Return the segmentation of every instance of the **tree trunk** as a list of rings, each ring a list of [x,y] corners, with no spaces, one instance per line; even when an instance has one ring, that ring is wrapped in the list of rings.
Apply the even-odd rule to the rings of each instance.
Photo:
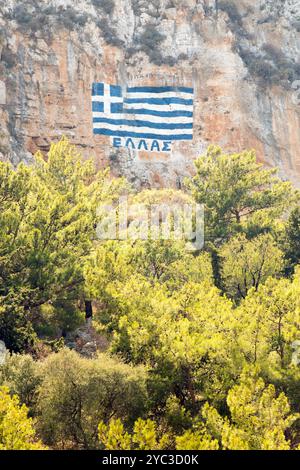
[[[85,305],[85,316],[86,322],[87,324],[91,324],[93,315],[92,301],[90,300],[86,300],[84,301]]]

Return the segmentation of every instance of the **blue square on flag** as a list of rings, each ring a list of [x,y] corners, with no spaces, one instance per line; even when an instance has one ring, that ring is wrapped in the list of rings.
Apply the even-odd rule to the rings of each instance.
[[[104,117],[98,114],[101,114],[108,117],[111,114],[119,114],[123,113],[123,104],[122,91],[121,86],[105,84],[106,83],[93,83],[92,90],[92,109],[94,117],[99,118]]]
[[[111,103],[111,113],[123,113],[123,103],[121,102],[119,103]]]
[[[93,83],[92,88],[92,94],[93,96],[102,95],[103,97],[104,91],[104,83]]]

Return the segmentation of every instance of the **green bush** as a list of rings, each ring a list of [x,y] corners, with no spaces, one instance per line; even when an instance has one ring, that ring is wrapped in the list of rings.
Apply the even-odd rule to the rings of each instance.
[[[32,21],[33,15],[33,13],[28,10],[24,5],[20,4],[15,7],[12,14],[13,18],[14,19],[20,24],[28,24]]]
[[[67,29],[73,30],[76,25],[78,25],[82,27],[87,23],[88,19],[88,15],[86,14],[79,14],[75,11],[74,11],[72,7],[68,6],[65,10],[62,10],[58,18],[61,24]]]
[[[280,59],[284,56],[281,50],[277,47],[272,44],[268,43],[265,43],[262,47],[262,49],[267,55],[268,56],[275,61],[281,60]]]
[[[17,61],[17,56],[7,47],[3,49],[1,55],[1,61],[5,64],[8,69],[12,68],[16,65]]]
[[[299,77],[299,64],[293,62],[288,58],[286,56],[282,50],[270,43],[267,43],[263,45],[262,49],[266,55],[266,59],[274,64],[274,69],[273,78],[274,82],[289,81],[291,82]]]
[[[103,354],[96,359],[86,359],[67,349],[63,349],[59,353],[50,355],[43,364],[43,379],[40,389],[38,404],[38,427],[44,442],[61,448],[72,447],[89,449],[98,447],[97,428],[99,421],[108,422],[111,417],[120,417],[129,424],[144,413],[147,401],[146,382],[146,374],[143,367],[132,367]]]
[[[140,35],[138,39],[139,45],[140,43],[145,51],[153,50],[157,50],[162,42],[165,38],[165,36],[159,32],[157,30],[155,26],[148,24]]]
[[[275,19],[273,15],[269,15],[267,16],[266,16],[258,20],[257,23],[259,25],[263,24],[270,23]]]
[[[142,7],[144,2],[141,0],[132,0],[132,8],[135,15],[136,16],[140,16],[142,12]]]
[[[77,13],[71,6],[67,6],[65,9],[61,7],[57,9],[53,6],[48,6],[43,8],[39,5],[33,4],[31,7],[23,5],[19,5],[15,7],[12,13],[12,17],[19,25],[22,30],[34,33],[44,29],[49,23],[49,16],[55,16],[56,20],[59,24],[72,31],[77,25],[83,27],[86,23],[88,21],[89,15],[85,13]]]
[[[26,405],[30,410],[31,415],[35,415],[35,407],[37,399],[38,389],[42,379],[40,372],[41,370],[40,363],[34,361],[31,355],[27,355],[13,354],[7,358],[3,366],[0,367],[0,385],[4,385],[8,387],[11,393],[18,395],[21,403]]]
[[[113,12],[115,5],[113,0],[92,0],[92,3],[95,7],[100,8],[105,12],[105,13],[110,14]]]
[[[238,10],[237,6],[231,1],[224,0],[219,2],[218,3],[218,9],[222,11],[226,12],[232,22],[235,23],[242,24],[242,19],[241,15]]]
[[[39,337],[56,339],[61,336],[62,331],[65,334],[70,332],[83,325],[85,320],[85,314],[81,311],[79,309],[76,302],[68,301],[59,301],[49,304],[42,305],[39,311],[39,314],[33,323],[34,328]]]
[[[293,23],[293,27],[295,28],[297,32],[300,32],[300,20],[298,20]]]
[[[47,6],[47,7],[43,9],[43,13],[48,16],[57,14],[57,9],[52,5],[51,5]]]
[[[138,43],[142,51],[147,54],[151,62],[157,65],[161,65],[164,63],[168,63],[168,59],[169,58],[165,59],[160,51],[160,47],[165,38],[165,36],[158,31],[154,25],[148,24],[138,38]]]
[[[258,57],[257,56],[251,65],[252,69],[252,70],[257,76],[264,79],[265,81],[270,82],[274,82],[275,72],[275,70],[273,66],[262,58]]]
[[[150,51],[152,50],[147,50],[147,54],[151,62],[156,65],[162,65],[163,63],[163,57],[160,51],[156,50]]]
[[[266,44],[262,46],[262,53],[256,53],[242,48],[238,48],[239,54],[252,76],[264,80],[260,83],[287,86],[289,82],[291,82],[299,77],[300,68],[298,63],[294,63],[290,59],[286,58],[283,52],[279,49],[271,44]]]
[[[13,304],[14,305],[6,306],[0,310],[0,340],[4,341],[8,349],[15,352],[22,352],[32,350],[37,340],[37,335],[33,328],[31,323],[28,319],[24,308]]]
[[[181,60],[183,61],[188,59],[188,54],[184,53],[180,53],[178,57],[179,62]]]
[[[97,26],[101,29],[103,37],[106,43],[111,45],[117,47],[121,48],[124,44],[124,43],[117,35],[116,31],[111,27],[109,25],[105,19],[102,19],[97,22]]]

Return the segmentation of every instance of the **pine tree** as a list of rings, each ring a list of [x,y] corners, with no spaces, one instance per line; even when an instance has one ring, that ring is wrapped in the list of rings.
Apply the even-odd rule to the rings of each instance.
[[[36,440],[35,432],[32,419],[27,417],[28,410],[25,405],[20,405],[18,397],[15,395],[11,397],[8,388],[4,387],[0,387],[0,450],[40,450],[45,448],[40,441]]]

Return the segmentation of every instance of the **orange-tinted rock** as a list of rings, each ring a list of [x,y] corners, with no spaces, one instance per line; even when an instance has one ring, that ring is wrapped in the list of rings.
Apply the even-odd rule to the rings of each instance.
[[[98,165],[110,165],[114,173],[125,175],[136,184],[152,186],[175,186],[178,179],[193,172],[193,160],[211,143],[219,144],[230,152],[251,148],[256,150],[258,160],[270,166],[278,166],[282,176],[300,184],[300,112],[292,82],[262,84],[248,69],[240,56],[238,45],[243,44],[248,52],[260,54],[265,43],[275,44],[290,61],[299,62],[299,32],[292,26],[297,13],[298,3],[291,0],[281,7],[282,2],[266,0],[264,11],[248,0],[235,2],[242,16],[242,33],[224,11],[218,11],[214,0],[173,2],[176,7],[168,8],[168,1],[159,1],[158,16],[150,15],[151,0],[140,15],[134,14],[132,1],[127,0],[115,0],[114,13],[110,16],[95,11],[90,2],[73,7],[90,17],[85,26],[76,26],[72,32],[60,27],[51,26],[53,40],[47,41],[42,31],[37,31],[34,36],[28,31],[20,31],[17,24],[4,17],[0,21],[0,27],[8,29],[10,34],[0,48],[8,48],[17,58],[16,64],[6,69],[0,79],[0,89],[1,155],[15,162],[30,159],[30,155],[38,150],[47,151],[51,142],[66,134],[84,155],[95,159]],[[158,154],[112,147],[109,137],[92,135],[91,86],[94,81],[125,85],[178,85],[193,86],[195,90],[194,121],[194,138],[192,142],[174,142],[171,154]],[[138,36],[146,24],[150,24],[167,37],[159,44],[162,57],[171,56],[176,59],[175,65],[154,65],[144,51],[128,55],[125,49],[138,46]],[[96,22],[101,17],[115,28],[116,35],[126,43],[123,48],[107,44]],[[271,9],[275,18],[261,23]],[[10,0],[11,6],[19,3]]]

